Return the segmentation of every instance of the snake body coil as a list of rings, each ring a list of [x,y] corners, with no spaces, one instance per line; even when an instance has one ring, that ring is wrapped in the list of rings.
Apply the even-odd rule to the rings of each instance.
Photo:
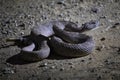
[[[76,57],[83,56],[87,55],[91,53],[94,47],[94,41],[92,36],[85,35],[80,33],[87,30],[95,29],[94,28],[98,27],[98,21],[93,21],[87,22],[81,26],[79,26],[75,23],[67,21],[51,21],[46,23],[45,23],[35,27],[31,30],[31,34],[29,40],[32,42],[29,45],[22,48],[22,58],[25,60],[32,61],[36,61],[44,59],[48,57],[50,53],[50,48],[54,48],[52,49],[58,54],[63,56],[72,57]],[[48,42],[50,43],[51,47],[49,45],[48,47]]]

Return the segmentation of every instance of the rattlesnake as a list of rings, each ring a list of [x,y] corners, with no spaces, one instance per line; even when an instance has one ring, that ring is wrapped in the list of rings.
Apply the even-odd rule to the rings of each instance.
[[[51,48],[58,54],[63,56],[70,57],[78,57],[90,54],[92,51],[95,45],[94,41],[92,36],[89,36],[85,34],[82,34],[83,31],[91,30],[98,27],[99,23],[98,21],[94,21],[92,20],[83,24],[80,26],[73,22],[67,21],[62,21],[58,20],[56,21],[50,21],[43,24],[37,26],[32,29],[31,32],[30,37],[28,39],[24,39],[23,37],[22,41],[29,40],[28,42],[30,42],[29,45],[26,46],[21,49],[21,54],[23,59],[29,61],[36,61],[44,59],[48,57],[50,53]],[[48,45],[49,44],[51,45]]]

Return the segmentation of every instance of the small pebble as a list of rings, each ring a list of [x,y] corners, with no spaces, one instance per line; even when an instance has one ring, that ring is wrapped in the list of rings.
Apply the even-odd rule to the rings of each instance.
[[[45,65],[44,69],[48,69],[47,65],[46,67]]]
[[[89,58],[89,60],[92,60],[92,58]]]
[[[102,51],[100,50],[105,48],[105,45],[100,46],[96,47],[97,52],[98,51]]]
[[[21,27],[25,27],[25,25],[26,24],[22,23],[17,26]]]
[[[8,20],[5,21],[6,24],[10,24],[10,21]]]
[[[101,80],[101,78],[103,77],[99,76],[98,75],[97,80]]]
[[[45,63],[39,66],[40,67],[44,67],[48,65],[49,64]]]
[[[114,21],[115,20],[108,19],[108,22],[113,23]]]
[[[117,52],[119,52],[120,54],[120,48],[118,48]]]
[[[105,40],[105,39],[104,37],[99,40],[103,41]]]
[[[106,60],[103,62],[107,63],[110,61]]]
[[[44,5],[42,4],[41,3],[40,8],[44,8]]]
[[[101,48],[104,49],[105,47],[105,45],[102,45]]]
[[[96,48],[97,51],[101,51],[101,47],[100,46]]]
[[[24,35],[25,33],[23,31],[19,34]]]
[[[8,31],[4,30],[2,30],[1,33],[4,34],[8,34]]]
[[[80,2],[84,2],[84,0],[80,0]]]
[[[57,15],[60,17],[63,17],[65,15],[61,13],[62,14]]]
[[[120,23],[116,23],[111,27],[113,28],[117,28],[118,25],[120,25]]]
[[[94,69],[89,70],[91,73],[93,73],[97,70]]]
[[[71,62],[67,64],[72,65],[74,64]]]
[[[71,65],[70,68],[74,68],[76,66]]]
[[[67,17],[63,19],[66,21],[69,21],[71,19]]]
[[[44,66],[47,66],[49,64],[45,63],[44,62]]]
[[[56,3],[59,4],[65,4],[65,0],[60,0]]]
[[[13,70],[10,68],[5,68],[3,71],[4,74],[11,74],[15,73],[14,70]]]
[[[60,71],[63,71],[64,69],[65,68],[61,68]]]
[[[102,72],[104,73],[108,73],[110,72],[106,70],[104,71]]]
[[[95,13],[98,13],[99,11],[99,9],[95,7],[91,8],[91,11]]]
[[[81,62],[84,62],[86,60],[81,60]]]
[[[43,18],[41,19],[47,19],[47,16],[45,15],[40,16]]]
[[[113,24],[116,25],[114,26],[120,25],[119,21],[118,23]]]
[[[6,23],[4,22],[0,24],[3,26],[6,26]]]
[[[106,16],[100,16],[100,19],[106,19]]]
[[[55,66],[51,66],[51,69],[55,69]]]
[[[119,55],[120,53],[120,49],[119,47],[117,51],[118,53]]]
[[[111,27],[112,26],[107,26],[107,28],[103,31],[108,31]]]
[[[55,1],[53,1],[47,5],[50,6],[52,9],[54,7],[55,3]]]

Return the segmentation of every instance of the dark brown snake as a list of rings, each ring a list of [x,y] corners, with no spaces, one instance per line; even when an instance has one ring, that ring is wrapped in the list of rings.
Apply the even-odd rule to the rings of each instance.
[[[31,41],[31,43],[27,46],[22,48],[22,57],[24,60],[31,61],[36,61],[41,60],[47,58],[50,54],[50,50],[51,48],[56,52],[54,53],[58,54],[62,56],[71,57],[78,57],[87,55],[91,53],[95,45],[94,41],[92,36],[89,36],[85,34],[82,34],[83,31],[91,30],[98,27],[99,23],[98,21],[92,21],[94,20],[85,23],[79,27],[76,23],[68,21],[61,21],[57,20],[59,21],[50,21],[46,23],[40,25],[33,28],[31,31],[30,37],[28,42]],[[49,42],[50,46],[48,44]]]

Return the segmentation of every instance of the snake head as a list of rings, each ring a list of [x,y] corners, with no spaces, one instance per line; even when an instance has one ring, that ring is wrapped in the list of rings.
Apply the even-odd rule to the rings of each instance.
[[[85,22],[87,23],[82,24],[83,29],[82,30],[84,31],[91,30],[95,29],[99,27],[99,21],[97,20],[92,20],[89,22]]]

